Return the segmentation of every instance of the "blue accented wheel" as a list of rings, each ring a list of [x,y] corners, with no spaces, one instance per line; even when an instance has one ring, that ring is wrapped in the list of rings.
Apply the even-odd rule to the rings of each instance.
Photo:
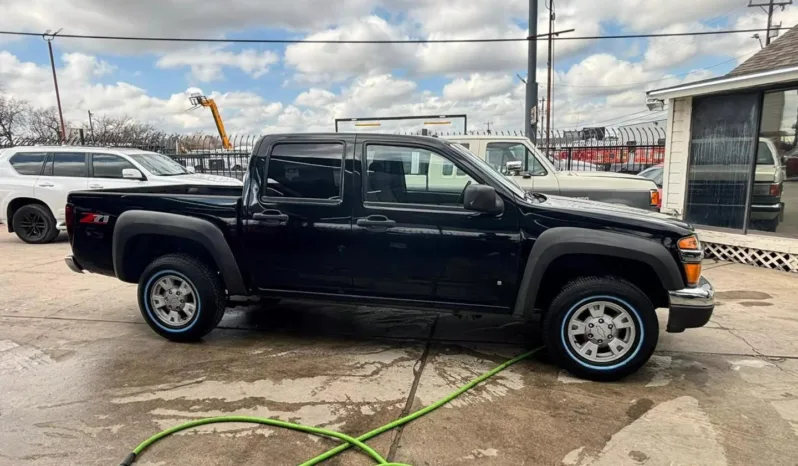
[[[544,318],[544,336],[551,354],[567,370],[578,376],[595,380],[617,380],[637,371],[650,357],[654,350],[658,337],[658,323],[654,307],[649,299],[639,288],[624,280],[611,277],[589,277],[575,280],[567,284],[553,301]]]
[[[208,265],[192,256],[185,254],[170,254],[156,259],[146,268],[140,277],[138,291],[139,304],[142,315],[150,327],[160,335],[175,341],[190,341],[200,339],[216,327],[224,314],[226,298],[224,288],[218,276]]]

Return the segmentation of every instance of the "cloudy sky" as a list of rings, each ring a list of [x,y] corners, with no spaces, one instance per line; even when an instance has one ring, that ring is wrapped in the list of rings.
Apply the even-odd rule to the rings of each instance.
[[[331,131],[334,118],[385,115],[467,113],[470,129],[484,129],[487,121],[494,129],[523,129],[524,88],[516,74],[526,75],[526,43],[459,44],[301,44],[285,45],[94,41],[61,38],[54,42],[61,95],[66,117],[79,125],[87,120],[87,109],[97,114],[125,114],[175,132],[215,131],[207,109],[189,111],[188,93],[198,90],[216,99],[230,134],[290,131]],[[358,40],[526,37],[528,30],[528,0],[483,1],[479,0],[299,0],[272,2],[257,0],[206,1],[36,0],[1,0],[0,29],[40,32],[62,28],[64,33],[186,37],[347,39]],[[554,127],[561,128],[638,123],[661,118],[665,115],[645,112],[645,90],[724,74],[758,50],[760,44],[749,34],[626,40],[572,40],[555,42]],[[671,32],[764,27],[767,16],[759,9],[747,8],[748,0],[555,0],[556,30],[575,29],[571,36],[629,33]],[[40,38],[0,36],[0,92],[45,108],[55,104],[46,45]],[[798,25],[798,4],[776,14],[776,21],[786,26]],[[538,82],[545,88],[546,43],[538,43]],[[541,0],[538,31],[547,31],[547,1]],[[462,130],[455,121],[450,130]]]

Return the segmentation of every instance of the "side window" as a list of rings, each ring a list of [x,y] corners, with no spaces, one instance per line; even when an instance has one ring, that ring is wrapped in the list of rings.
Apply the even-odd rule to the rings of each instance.
[[[46,158],[46,153],[19,153],[12,156],[9,161],[16,172],[21,175],[26,175],[37,176],[41,173],[42,167]]]
[[[517,161],[521,163],[524,170],[535,176],[544,176],[548,173],[545,168],[539,161],[535,155],[529,151],[527,147],[522,143],[510,142],[492,142],[487,144],[487,153],[486,162],[495,170],[501,173],[505,172],[507,162]]]
[[[446,158],[436,153],[421,148],[381,145],[368,145],[366,152],[366,169],[364,174],[366,190],[366,201],[442,205],[458,205],[456,201],[468,182],[475,183],[472,178]],[[406,172],[408,166],[412,169]]]
[[[275,145],[272,149],[267,165],[267,185],[265,191],[267,197],[316,199],[340,199],[342,187],[342,167],[344,152],[344,145],[340,143],[286,143]]]
[[[136,167],[128,161],[120,156],[108,154],[92,154],[92,161],[93,177],[98,178],[123,178],[122,173],[123,169],[135,169]]]
[[[86,153],[62,152],[64,153],[57,152],[53,154],[52,176],[73,177],[88,177],[87,172]]]

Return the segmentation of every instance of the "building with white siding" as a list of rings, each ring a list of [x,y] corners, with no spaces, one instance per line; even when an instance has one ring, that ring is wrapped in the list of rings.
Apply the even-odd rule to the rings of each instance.
[[[683,218],[696,226],[709,254],[716,257],[784,270],[798,272],[798,26],[750,58],[725,76],[647,92],[649,102],[662,101],[668,109],[663,187],[663,211]]]

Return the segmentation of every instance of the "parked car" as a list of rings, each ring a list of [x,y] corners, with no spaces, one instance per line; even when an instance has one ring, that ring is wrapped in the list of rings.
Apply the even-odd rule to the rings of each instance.
[[[545,194],[553,194],[624,205],[657,211],[657,188],[650,180],[634,175],[600,171],[560,171],[525,137],[485,135],[446,137],[448,141],[460,144],[497,171],[510,177],[523,189]]]
[[[175,341],[195,340],[209,333],[221,321],[228,297],[242,295],[341,302],[368,305],[505,314],[520,317],[542,316],[542,330],[550,353],[575,375],[603,380],[617,379],[638,370],[652,355],[659,335],[656,308],[669,308],[667,331],[678,332],[708,323],[714,307],[712,286],[701,275],[702,248],[692,227],[683,221],[641,209],[526,192],[460,145],[432,137],[335,133],[270,135],[258,141],[243,188],[208,186],[201,195],[192,192],[193,186],[126,188],[70,193],[67,206],[67,226],[72,252],[65,260],[70,270],[114,276],[125,282],[138,283],[138,301],[143,318],[156,333]]]
[[[662,190],[664,174],[664,164],[658,164],[647,169],[639,173],[639,176],[650,179],[655,183],[658,188],[658,202],[657,206],[661,211],[662,203]]]
[[[166,155],[129,148],[45,146],[31,146],[11,148],[0,151],[0,224],[7,224],[8,232],[15,232],[19,238],[28,243],[46,243],[54,240],[65,227],[65,206],[68,192],[79,190],[184,184],[242,186],[241,181],[226,177],[192,173]]]

